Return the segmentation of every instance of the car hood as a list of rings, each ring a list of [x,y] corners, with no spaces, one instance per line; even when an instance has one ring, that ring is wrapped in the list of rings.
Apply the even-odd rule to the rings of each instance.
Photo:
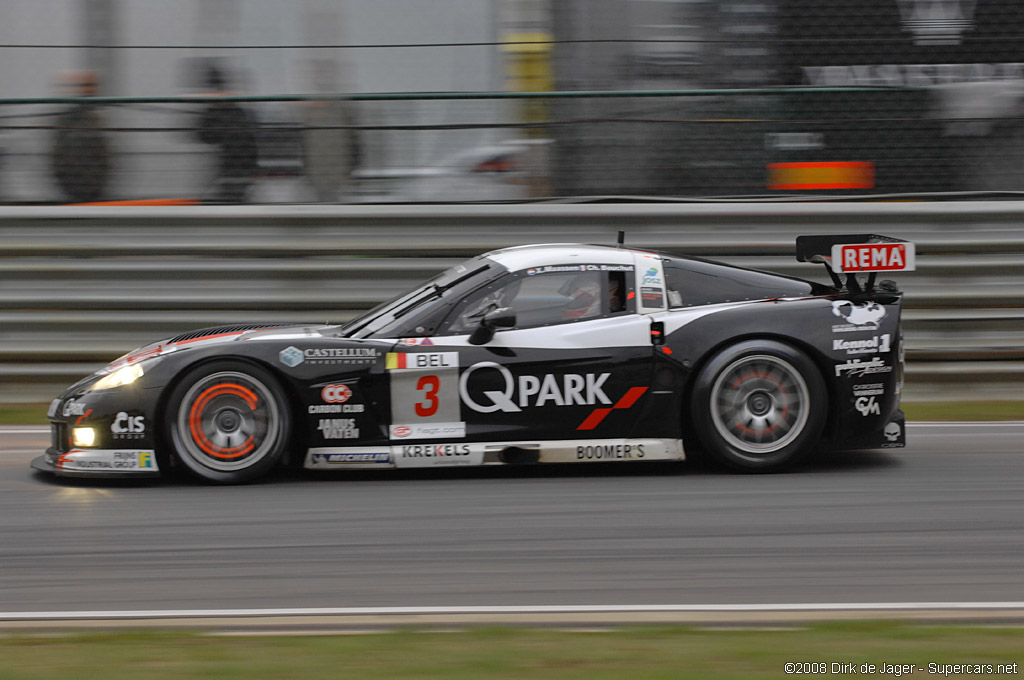
[[[109,372],[143,360],[183,350],[219,344],[251,340],[270,340],[303,339],[321,337],[325,329],[338,328],[332,325],[324,324],[266,323],[262,324],[224,325],[195,330],[149,344],[126,354],[112,362],[101,372]]]

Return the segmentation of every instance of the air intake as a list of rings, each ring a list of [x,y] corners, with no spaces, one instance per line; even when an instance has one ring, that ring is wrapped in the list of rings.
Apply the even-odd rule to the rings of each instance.
[[[261,324],[226,325],[201,329],[182,334],[168,340],[166,344],[171,344],[213,336],[231,333],[235,333],[272,328],[279,328],[300,325],[304,324],[288,323],[265,323]]]

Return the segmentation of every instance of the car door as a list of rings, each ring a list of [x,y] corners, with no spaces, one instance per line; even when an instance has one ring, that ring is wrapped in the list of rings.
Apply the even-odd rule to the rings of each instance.
[[[433,337],[403,339],[388,360],[392,400],[391,443],[440,442],[463,443],[469,456],[472,443],[627,438],[649,391],[653,350],[650,318],[637,314],[633,265],[580,264],[514,270],[459,300]],[[493,336],[481,344],[471,344],[472,334],[488,311],[507,308],[516,314],[514,326],[494,329]]]

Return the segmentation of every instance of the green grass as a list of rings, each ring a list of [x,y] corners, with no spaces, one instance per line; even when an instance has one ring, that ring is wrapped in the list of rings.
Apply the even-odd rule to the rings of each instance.
[[[1024,401],[975,401],[953,402],[933,402],[923,401],[904,403],[902,407],[908,421],[981,421],[1024,420]]]
[[[832,676],[832,663],[913,664],[915,676],[928,676],[929,664],[1017,664],[1017,675],[1024,666],[1023,628],[935,627],[890,622],[826,623],[801,630],[704,630],[684,628],[626,629],[591,633],[526,629],[473,629],[462,632],[389,632],[360,635],[249,637],[212,637],[194,633],[95,634],[53,637],[17,636],[0,639],[0,680],[63,679],[81,680],[235,678],[246,680],[420,678],[444,680],[526,678],[597,680],[608,678],[652,679],[783,678],[787,662],[827,663]],[[945,677],[974,677],[978,675],[952,674]],[[1006,677],[993,672],[986,677]]]
[[[914,402],[904,403],[902,407],[909,421],[948,421],[952,420],[975,421],[1024,420],[1024,400],[1019,401],[975,401],[953,402]],[[47,423],[46,412],[49,404],[0,404],[0,425],[40,425]]]
[[[46,416],[49,404],[0,404],[0,425],[38,425],[47,423],[47,418]]]

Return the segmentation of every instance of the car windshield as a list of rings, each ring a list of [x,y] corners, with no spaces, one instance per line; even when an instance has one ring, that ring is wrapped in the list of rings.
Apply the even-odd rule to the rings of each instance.
[[[364,338],[374,337],[381,329],[390,329],[395,321],[430,301],[451,296],[460,296],[465,292],[473,289],[485,280],[492,278],[498,270],[505,271],[502,267],[484,257],[477,257],[448,269],[416,288],[376,307],[346,324],[340,331],[345,337]]]

